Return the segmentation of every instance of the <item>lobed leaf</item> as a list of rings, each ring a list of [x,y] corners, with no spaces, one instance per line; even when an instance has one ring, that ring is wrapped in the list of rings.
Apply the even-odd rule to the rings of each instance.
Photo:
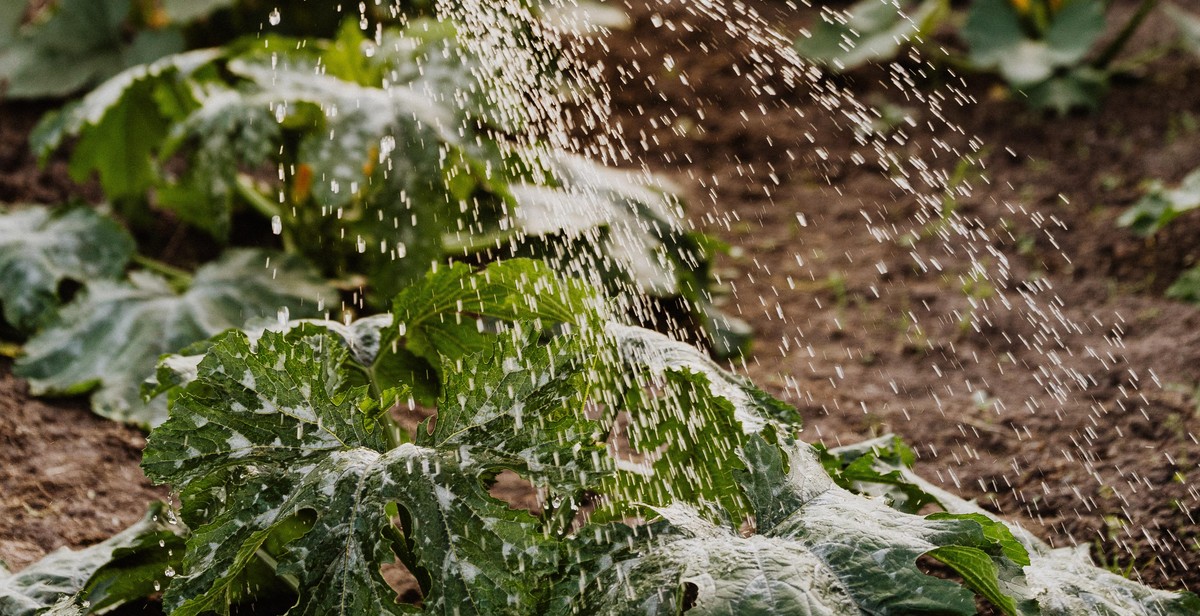
[[[19,209],[0,216],[0,297],[6,322],[25,332],[30,332],[49,322],[60,303],[59,288],[66,279],[80,283],[119,278],[134,249],[134,241],[116,222],[88,208],[78,207],[59,210],[44,208]]]
[[[165,278],[146,272],[134,272],[126,282],[94,281],[79,297],[60,312],[55,322],[29,341],[25,355],[16,364],[16,373],[28,379],[35,395],[55,394],[70,395],[92,392],[92,409],[109,418],[152,426],[165,420],[165,403],[146,404],[140,400],[140,384],[153,373],[158,357],[253,319],[273,316],[282,310],[301,314],[317,312],[318,302],[334,295],[300,258],[255,250],[232,250],[217,261],[201,267],[183,292],[176,291]]]

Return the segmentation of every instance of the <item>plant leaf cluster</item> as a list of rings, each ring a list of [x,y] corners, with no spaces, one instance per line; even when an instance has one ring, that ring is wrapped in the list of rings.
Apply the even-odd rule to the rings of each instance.
[[[122,73],[65,110],[42,121],[33,144],[43,157],[75,138],[70,170],[78,181],[96,174],[107,195],[132,219],[151,206],[167,210],[222,242],[228,239],[232,218],[240,211],[251,211],[276,225],[286,248],[324,265],[326,276],[345,280],[364,275],[369,288],[366,301],[375,308],[447,257],[486,260],[515,256],[541,257],[561,271],[606,284],[635,310],[642,293],[682,306],[678,318],[702,327],[716,352],[735,355],[749,343],[745,324],[715,309],[710,264],[718,245],[687,227],[679,198],[659,179],[615,171],[557,150],[515,143],[509,137],[528,120],[510,112],[521,105],[498,105],[478,61],[457,43],[451,25],[415,19],[405,30],[384,29],[378,40],[365,38],[357,23],[348,20],[335,40],[303,41],[282,37],[177,55]]]
[[[906,45],[923,46],[930,36],[949,25],[962,47],[952,48],[944,61],[956,68],[996,73],[1032,107],[1064,114],[1077,109],[1096,109],[1104,95],[1111,75],[1125,70],[1113,64],[1131,38],[1158,5],[1157,0],[1146,0],[1123,20],[1114,37],[1104,37],[1112,3],[1095,0],[973,0],[968,7],[952,10],[948,3],[930,0],[918,4],[877,0],[861,0],[845,11],[825,9],[814,29],[797,40],[795,47],[801,56],[837,71],[853,70],[869,62],[886,62],[896,58]],[[1194,50],[1200,19],[1176,6],[1167,4],[1163,10],[1176,25],[1179,43],[1186,49]],[[940,45],[934,58],[941,58],[948,52]]]
[[[1113,613],[1187,615],[1197,608],[1194,594],[1155,591],[1093,567],[1071,550],[1052,550],[1014,526],[919,480],[907,467],[912,453],[892,438],[826,451],[795,441],[796,412],[706,360],[697,350],[648,330],[612,323],[597,295],[579,283],[558,278],[544,264],[517,259],[473,271],[463,265],[432,272],[412,292],[397,296],[391,317],[344,324],[329,321],[295,321],[249,332],[227,331],[206,343],[196,361],[164,361],[159,391],[170,391],[170,418],[151,433],[143,464],[149,476],[174,485],[183,506],[173,530],[189,529],[179,561],[162,561],[181,554],[177,543],[146,556],[173,575],[155,577],[153,565],[140,568],[139,576],[101,596],[94,590],[118,565],[106,564],[102,546],[134,543],[140,551],[158,537],[140,526],[98,548],[95,556],[60,562],[53,556],[6,580],[0,599],[27,607],[29,614],[86,611],[85,601],[102,596],[113,605],[147,596],[147,581],[166,583],[163,609],[170,614],[232,613],[272,605],[289,613],[975,613],[977,596],[1006,614]],[[435,393],[436,414],[412,431],[399,428],[388,409],[409,404],[417,383],[385,368],[389,348],[439,357],[440,370],[425,376]],[[539,507],[519,510],[491,493],[500,472],[515,472],[537,492]],[[387,564],[411,572],[419,598],[400,602],[380,571]],[[962,584],[923,574],[916,560],[927,555],[959,573]],[[913,514],[914,508],[944,506],[945,513]],[[112,563],[133,562],[114,551]]]

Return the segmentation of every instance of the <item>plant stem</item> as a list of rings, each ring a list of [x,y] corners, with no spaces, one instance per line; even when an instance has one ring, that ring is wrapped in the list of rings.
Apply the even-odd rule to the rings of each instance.
[[[235,184],[238,194],[256,211],[268,219],[282,218],[280,207],[264,196],[253,184],[253,180],[244,175],[239,175]],[[290,233],[285,227],[281,234],[284,250],[289,253],[297,254],[296,246]]]
[[[136,254],[131,258],[134,263],[146,269],[157,273],[167,277],[174,286],[179,286],[183,288],[190,286],[193,278],[191,273],[185,270],[167,264],[143,255]]]
[[[1105,70],[1122,50],[1132,36],[1157,5],[1159,0],[1143,0],[1134,14],[1126,23],[1116,38],[1110,42],[1092,64],[1095,69]]]

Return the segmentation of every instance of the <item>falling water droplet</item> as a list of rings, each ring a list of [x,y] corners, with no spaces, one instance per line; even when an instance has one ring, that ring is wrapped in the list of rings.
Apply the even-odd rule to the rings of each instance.
[[[279,25],[281,21],[281,15],[277,7],[271,11],[268,17],[269,25],[275,26]]]
[[[164,571],[164,575],[168,578],[173,578],[176,574],[176,572],[172,567],[168,566]]]
[[[290,313],[287,307],[283,307],[278,310],[277,315],[277,320],[280,325],[285,325],[289,322],[290,318]]]
[[[272,231],[274,235],[280,235],[282,231],[282,218],[278,215],[274,215],[271,220]]]

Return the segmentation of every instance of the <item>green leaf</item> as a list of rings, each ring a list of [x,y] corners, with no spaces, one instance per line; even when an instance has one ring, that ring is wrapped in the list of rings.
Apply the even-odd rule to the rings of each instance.
[[[528,580],[552,569],[557,553],[528,513],[513,510],[490,497],[476,467],[456,454],[408,444],[394,448],[380,415],[386,409],[364,397],[366,389],[348,387],[346,362],[350,353],[332,335],[294,331],[283,334],[267,331],[254,345],[238,331],[219,339],[200,364],[198,377],[177,399],[170,419],[151,435],[143,466],[151,477],[180,487],[185,501],[219,487],[222,498],[184,510],[185,520],[197,528],[189,542],[183,573],[170,588],[166,600],[174,615],[224,609],[224,592],[252,560],[273,528],[306,511],[316,517],[310,532],[286,545],[276,572],[293,577],[304,591],[291,614],[400,614],[413,609],[398,604],[379,572],[379,564],[392,561],[394,545],[411,557],[408,567],[428,572],[431,583],[424,600],[426,610],[437,613],[531,613],[539,598]],[[393,525],[391,510],[402,512],[402,529]]]
[[[854,5],[842,16],[827,10],[822,12],[821,19],[810,36],[796,41],[795,48],[802,57],[831,67],[838,71],[851,70],[872,61],[885,61],[893,59],[904,44],[931,31],[950,10],[946,0],[926,0],[910,12],[911,3],[906,2],[899,8],[889,1],[863,0]]]
[[[94,172],[98,173],[103,188],[110,198],[141,197],[157,178],[155,155],[162,147],[172,119],[162,112],[159,102],[163,89],[171,87],[218,58],[220,51],[202,50],[168,57],[153,63],[128,69],[99,86],[80,101],[44,118],[31,136],[31,149],[44,159],[71,137],[79,137],[71,157],[70,170],[75,181],[85,181]]]
[[[913,459],[912,451],[897,437],[886,436],[853,445],[827,450],[818,444],[814,446],[825,470],[838,485],[855,493],[886,498],[889,505],[902,512],[913,514],[918,513],[925,505],[936,502],[935,498],[907,481],[898,470],[880,470],[888,466],[911,466]]]
[[[59,614],[73,613],[67,606],[87,606],[90,613],[108,610],[129,602],[148,597],[156,591],[154,584],[165,585],[182,555],[183,541],[179,534],[184,530],[165,504],[156,501],[142,520],[101,543],[76,551],[63,548],[50,554],[15,574],[8,573],[0,565],[0,612],[8,616],[29,616],[46,613]]]
[[[48,208],[38,207],[13,211],[0,217],[0,301],[3,305],[5,320],[22,331],[30,332],[49,321],[60,304],[59,287],[64,280],[86,283],[120,277],[134,249],[134,241],[117,223],[89,208],[70,208],[56,211]]]
[[[29,380],[34,395],[57,394],[73,395],[92,391],[92,408],[105,417],[152,426],[165,419],[164,403],[148,405],[140,401],[140,384],[154,372],[158,357],[253,319],[273,316],[283,309],[295,314],[316,314],[319,302],[336,294],[321,282],[302,259],[255,250],[236,250],[199,269],[185,291],[177,292],[167,280],[147,272],[134,272],[126,283],[95,281],[73,302],[61,311],[57,321],[28,342],[25,356],[18,361],[16,372]]]
[[[1165,293],[1166,297],[1195,304],[1200,302],[1200,267],[1194,267],[1183,272],[1170,287],[1168,287]]]
[[[393,301],[396,329],[410,351],[440,366],[441,357],[463,358],[486,348],[491,320],[540,322],[540,327],[564,324],[582,327],[595,322],[602,309],[595,295],[582,284],[560,280],[545,264],[535,260],[515,259],[493,264],[478,273],[459,262],[430,273],[422,280],[399,293]]]
[[[1105,29],[1104,4],[1093,0],[1066,0],[1045,31],[1033,36],[1027,33],[1014,6],[1006,0],[975,0],[961,33],[970,48],[970,60],[981,69],[997,69],[1014,88],[1027,89],[1051,78],[1060,69],[1077,69],[1088,51]]]
[[[1161,182],[1153,182],[1142,198],[1123,213],[1117,220],[1118,225],[1130,228],[1140,235],[1146,236],[1153,235],[1183,213],[1200,207],[1200,168],[1188,174],[1175,188],[1165,188]]]
[[[162,0],[162,7],[171,23],[185,23],[203,19],[211,15],[220,9],[232,7],[237,4],[237,0]]]
[[[712,525],[687,506],[675,505],[657,510],[668,524],[643,535],[641,540],[619,535],[597,546],[604,556],[586,552],[578,557],[585,567],[559,585],[555,605],[558,613],[678,613],[688,606],[688,614],[912,614],[916,613],[975,614],[974,596],[954,583],[927,576],[914,565],[918,555],[953,546],[1002,555],[973,520],[934,521],[896,512],[875,501],[856,496],[834,485],[825,475],[814,453],[803,445],[786,445],[787,462],[779,449],[754,436],[746,447],[744,480],[758,519],[758,533],[747,537]],[[603,534],[606,528],[584,528],[580,534]],[[590,552],[591,539],[581,543]]]
[[[1053,549],[1018,524],[1002,520],[973,503],[962,499],[921,478],[909,468],[876,460],[879,471],[897,471],[914,487],[933,496],[948,513],[928,516],[934,518],[976,520],[982,525],[983,531],[1016,564],[1023,565],[1023,575],[999,568],[999,589],[1014,600],[1018,613],[1024,615],[1045,614],[1060,616],[1082,614],[1180,616],[1197,613],[1200,608],[1200,597],[1188,592],[1175,593],[1153,589],[1093,565],[1086,546]],[[1017,543],[1027,556],[1022,558]]]
[[[131,10],[131,0],[59,0],[46,21],[27,25],[11,38],[5,39],[6,32],[0,35],[0,81],[8,81],[6,96],[14,98],[37,98],[66,96],[107,79],[128,67],[151,61],[183,49],[183,37],[173,30],[140,32],[130,43],[126,41],[126,30]],[[1,28],[13,15],[3,15],[0,20]],[[22,2],[7,2],[19,6]]]
[[[423,426],[418,428],[416,443],[442,450],[470,451],[472,458],[486,459],[488,463],[514,469],[538,486],[551,485],[559,493],[574,494],[583,489],[597,487],[599,475],[610,473],[604,441],[607,430],[584,416],[580,391],[585,389],[578,346],[571,340],[558,339],[545,345],[536,345],[536,334],[496,335],[491,346],[479,354],[455,360],[446,357],[445,381],[432,434]]]

